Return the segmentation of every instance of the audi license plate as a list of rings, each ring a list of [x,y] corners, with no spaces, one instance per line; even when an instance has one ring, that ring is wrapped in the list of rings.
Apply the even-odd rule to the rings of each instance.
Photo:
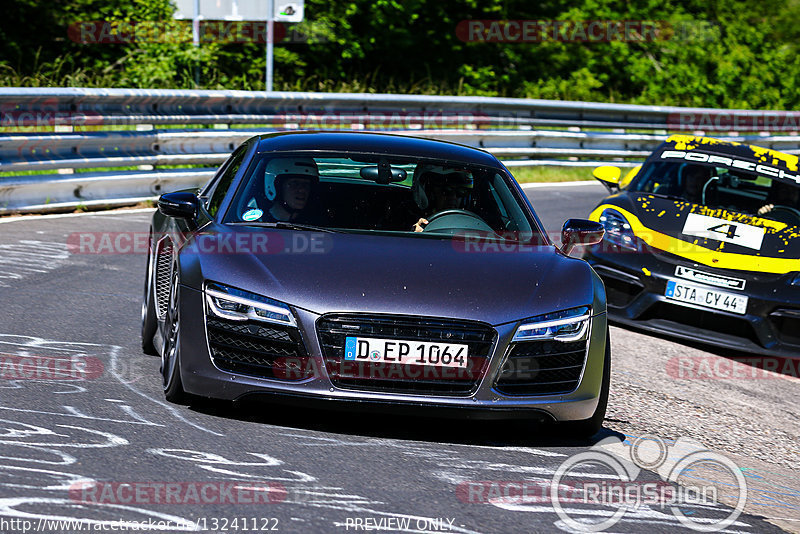
[[[345,345],[344,356],[345,361],[358,361],[412,365],[420,365],[461,368],[467,368],[468,346],[463,344],[382,339],[347,336]]]
[[[704,307],[726,311],[738,314],[745,314],[748,301],[748,297],[684,283],[670,279],[667,284],[665,296],[669,299],[682,303],[689,303]]]

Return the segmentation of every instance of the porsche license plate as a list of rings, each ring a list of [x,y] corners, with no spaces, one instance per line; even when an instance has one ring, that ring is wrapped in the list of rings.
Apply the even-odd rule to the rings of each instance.
[[[679,281],[669,280],[667,284],[665,295],[668,299],[682,303],[689,303],[708,308],[716,309],[739,314],[745,314],[748,301],[748,297],[684,283]]]
[[[344,356],[345,361],[357,361],[411,365],[419,365],[462,368],[467,368],[468,346],[464,344],[458,344],[369,338],[348,336],[345,343]]]

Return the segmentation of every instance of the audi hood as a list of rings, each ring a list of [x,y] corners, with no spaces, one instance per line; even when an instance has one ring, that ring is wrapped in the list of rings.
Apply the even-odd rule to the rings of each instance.
[[[213,281],[269,297],[315,313],[346,312],[413,315],[474,320],[497,325],[551,312],[604,300],[602,283],[588,264],[578,259],[566,257],[552,245],[528,245],[450,238],[411,237],[299,231],[213,225],[212,229],[197,234],[183,246],[181,254],[185,272],[184,284],[199,290],[205,281]]]

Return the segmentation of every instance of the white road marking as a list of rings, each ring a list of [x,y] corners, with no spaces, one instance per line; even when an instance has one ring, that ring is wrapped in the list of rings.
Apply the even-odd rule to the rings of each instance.
[[[521,184],[522,189],[527,189],[549,187],[574,187],[587,186],[596,187],[594,186],[604,187],[599,182],[586,180],[588,181],[553,182],[543,182],[525,183]]]
[[[110,418],[95,416],[91,416],[78,413],[70,412],[68,406],[66,412],[54,412],[50,411],[26,409],[3,406],[0,405],[0,410],[22,413],[31,413],[45,415],[51,415],[67,417],[76,417],[81,419],[119,423],[144,425],[160,427],[164,427],[165,425],[153,423],[143,423],[139,421],[131,420],[114,419]]]
[[[164,449],[154,448],[147,451],[152,454],[169,458],[193,462],[198,468],[215,473],[237,477],[266,479],[271,481],[311,483],[316,482],[316,478],[303,472],[288,470],[281,470],[294,476],[293,478],[277,477],[260,473],[253,474],[214,466],[221,465],[236,467],[251,467],[258,468],[281,466],[284,462],[267,454],[248,452],[246,454],[260,458],[263,462],[246,462],[231,460],[215,453],[182,449]]]
[[[62,472],[25,467],[5,465],[0,465],[0,472],[6,472],[6,474],[22,474],[16,476],[33,475],[45,475],[39,478],[49,478],[63,481],[58,484],[27,484],[20,482],[16,483],[12,482],[3,482],[2,486],[8,488],[35,489],[49,491],[60,491],[62,492],[72,490],[76,484],[91,484],[97,482],[93,479],[81,475]]]
[[[459,446],[463,446],[475,449],[475,448],[482,449],[490,449],[499,451],[516,452],[521,452],[534,455],[549,457],[562,457],[566,459],[567,455],[561,453],[528,447],[514,446],[491,446],[477,445],[455,444]]]
[[[157,400],[135,388],[130,382],[125,380],[118,372],[118,353],[120,347],[114,346],[110,358],[110,372],[119,382],[131,391],[136,394],[160,406],[170,412],[174,417],[190,426],[202,431],[222,438],[224,434],[211,430],[201,425],[188,420],[173,406],[162,401]]]
[[[64,387],[69,387],[73,390],[65,391],[53,391],[52,394],[67,394],[82,393],[88,391],[85,387],[74,384],[63,384]]]
[[[333,487],[329,488],[321,487],[313,487],[308,489],[293,488],[291,492],[294,495],[301,495],[314,496],[314,498],[301,498],[293,500],[287,499],[291,502],[302,503],[335,503],[342,502],[343,497],[349,500],[348,502],[356,503],[361,502],[364,504],[375,504],[371,499],[358,495],[339,493],[344,488],[338,487]],[[334,500],[324,500],[319,497],[329,498]]]
[[[0,224],[37,220],[68,218],[79,217],[97,217],[97,212],[84,212],[82,213],[50,214],[42,215],[28,215],[16,217],[6,217],[0,218]],[[123,215],[141,213],[154,212],[156,208],[138,208],[136,209],[124,210],[103,212],[103,216],[118,215]]]
[[[260,458],[263,462],[243,462],[231,460],[214,453],[182,449],[165,449],[156,448],[148,450],[151,454],[203,464],[219,464],[233,466],[247,466],[270,467],[282,465],[284,462],[266,454],[247,452],[246,454]]]
[[[65,264],[70,255],[65,243],[59,243],[31,240],[22,240],[17,243],[5,244],[0,244],[0,286],[8,286],[7,281],[14,280],[19,280],[27,276],[49,272],[60,267]]]
[[[24,444],[0,442],[4,444],[3,449],[7,455],[12,447],[17,447],[25,450],[26,455],[21,457],[9,456],[0,456],[0,459],[38,464],[62,466],[71,465],[77,461],[77,458],[61,450]],[[60,457],[60,461],[50,461],[43,459],[38,459],[27,455],[32,451],[42,452]]]
[[[115,434],[93,429],[70,425],[62,425],[60,424],[55,426],[62,428],[80,430],[104,438],[104,441],[99,443],[83,443],[69,440],[65,443],[37,442],[18,441],[5,439],[1,440],[0,442],[7,444],[7,443],[34,446],[38,446],[50,448],[56,447],[86,449],[95,448],[107,448],[129,445],[129,441]],[[41,427],[36,427],[47,432],[45,434],[65,438],[70,438],[69,435],[56,433],[48,429]],[[5,422],[14,423],[13,421],[7,421]],[[35,425],[24,425],[31,427]],[[23,423],[15,423],[21,425]]]

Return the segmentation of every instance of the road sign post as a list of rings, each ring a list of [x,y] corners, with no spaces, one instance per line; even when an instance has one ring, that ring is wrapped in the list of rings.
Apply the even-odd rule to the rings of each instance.
[[[302,22],[304,15],[304,0],[297,0],[288,2],[285,0],[268,0],[267,43],[267,70],[266,91],[272,91],[273,77],[273,53],[274,21],[285,22]]]
[[[275,36],[274,22],[301,22],[304,17],[304,0],[266,0],[266,13],[264,12],[265,4],[263,0],[174,0],[177,8],[174,15],[176,19],[192,19],[193,39],[194,46],[200,46],[200,20],[252,21],[266,21],[267,30],[266,39],[266,91],[273,91],[273,56]],[[199,67],[196,67],[196,80],[198,84]]]
[[[194,47],[199,48],[200,44],[200,0],[194,0],[193,5],[192,30],[193,40]],[[199,87],[200,81],[200,67],[195,59],[194,70],[195,85]]]
[[[268,7],[266,24],[267,28],[266,59],[266,83],[265,88],[267,92],[271,92],[273,89],[273,58],[274,36],[274,0],[268,0],[267,7]]]

